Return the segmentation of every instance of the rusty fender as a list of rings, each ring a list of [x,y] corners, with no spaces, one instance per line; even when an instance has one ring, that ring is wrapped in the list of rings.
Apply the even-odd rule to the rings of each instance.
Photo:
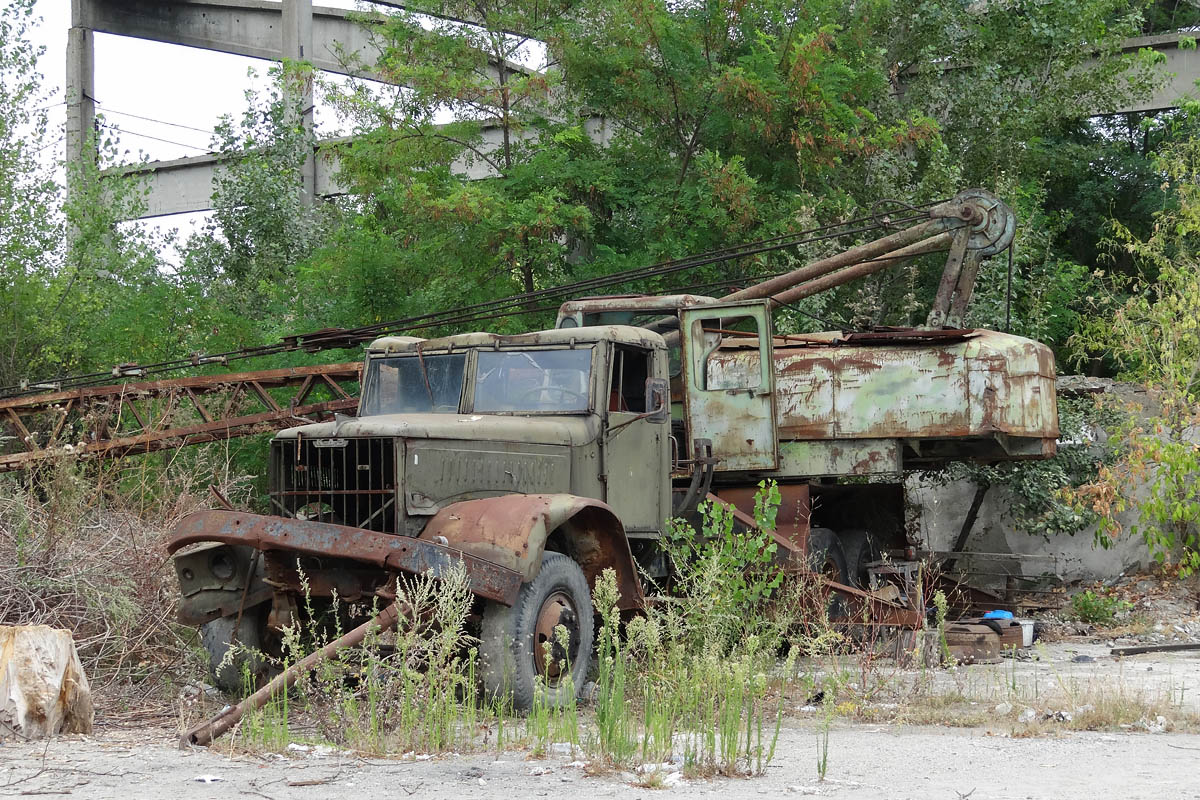
[[[232,545],[247,545],[263,551],[284,551],[307,556],[343,558],[372,564],[385,569],[438,576],[460,563],[464,566],[472,593],[510,606],[515,601],[522,578],[520,573],[484,558],[430,541],[327,523],[237,512],[207,510],[188,515],[177,525],[168,542],[168,552],[172,554],[187,545],[202,542],[220,542]]]
[[[531,581],[539,570],[547,541],[551,539],[579,564],[591,587],[604,569],[611,567],[616,572],[622,610],[642,608],[642,590],[622,523],[609,506],[601,501],[565,494],[504,495],[449,504],[431,518],[420,536],[422,540],[443,537],[452,547],[519,573],[524,581]]]

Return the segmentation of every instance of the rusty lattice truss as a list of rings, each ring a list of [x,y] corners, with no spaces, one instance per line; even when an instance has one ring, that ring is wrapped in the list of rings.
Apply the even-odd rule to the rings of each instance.
[[[357,410],[360,362],[255,371],[81,388],[30,396],[0,399],[0,472],[24,469],[54,458],[116,458],[272,431],[310,421],[325,419],[340,411],[352,414]]]

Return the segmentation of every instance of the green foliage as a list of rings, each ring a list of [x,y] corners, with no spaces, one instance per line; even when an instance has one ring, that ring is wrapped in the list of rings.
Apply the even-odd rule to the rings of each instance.
[[[744,635],[743,620],[756,618],[762,603],[770,599],[783,582],[783,573],[774,560],[778,547],[771,535],[778,508],[780,493],[774,481],[762,481],[755,499],[756,529],[739,531],[731,506],[706,501],[699,506],[703,525],[699,533],[682,520],[672,520],[665,538],[665,548],[674,567],[674,583],[677,592],[704,606],[703,613],[711,622],[702,629],[718,649],[725,649]],[[721,635],[728,636],[724,644],[716,644]]]
[[[1020,219],[1010,299],[1004,256],[985,263],[968,324],[1010,329],[1059,347],[1083,325],[1080,298],[1119,303],[1158,272],[1149,259],[1119,249],[1109,265],[1097,261],[1110,214],[1139,240],[1149,235],[1154,212],[1177,207],[1181,182],[1165,182],[1154,153],[1194,132],[1195,110],[1084,120],[1087,108],[1121,104],[1150,86],[1145,56],[1122,54],[1122,37],[1192,18],[1183,9],[1124,0],[966,4],[954,0],[787,3],[680,5],[654,0],[602,0],[548,6],[531,0],[437,1],[409,11],[361,14],[383,53],[377,62],[346,65],[396,81],[392,87],[362,81],[322,82],[309,63],[286,63],[267,92],[247,96],[245,112],[220,122],[213,149],[246,154],[219,171],[212,223],[184,242],[154,238],[120,220],[138,209],[139,193],[109,181],[102,193],[95,169],[74,174],[71,204],[35,155],[48,134],[28,27],[33,4],[23,0],[4,8],[0,59],[0,228],[0,383],[262,343],[299,330],[358,325],[452,307],[883,210],[902,220],[909,212],[885,199],[930,202],[971,183],[992,188],[1012,203]],[[922,322],[945,258],[937,254],[777,311],[776,324],[783,331]],[[355,138],[338,152],[350,199],[304,204],[294,176],[313,146],[296,100],[314,84]],[[870,231],[627,286],[630,292],[688,288],[714,294],[852,245]],[[1054,481],[1073,483],[1080,464],[1056,461],[998,477],[1032,500],[1020,514],[1047,536],[1082,524],[1050,497]],[[469,324],[509,333],[550,324],[554,308],[532,304],[519,315]],[[101,164],[114,163],[116,144],[103,134],[94,142]],[[1117,367],[1107,349],[1090,352],[1094,370]],[[295,355],[247,366],[277,366],[309,358]],[[64,242],[68,227],[78,234],[70,252]]]
[[[1112,457],[1108,448],[1096,439],[1115,426],[1122,417],[1118,412],[1091,399],[1059,396],[1057,400],[1060,436],[1056,454],[1050,459],[991,464],[958,463],[949,467],[938,479],[943,480],[967,479],[990,488],[1003,490],[1010,521],[1016,529],[1048,539],[1058,536],[1072,536],[1098,522],[1101,516],[1094,510],[1078,501],[1078,492],[1095,481]]]
[[[57,212],[58,190],[52,173],[40,156],[44,148],[54,144],[45,108],[50,98],[41,91],[37,60],[41,53],[29,41],[29,29],[35,22],[33,0],[14,0],[0,9],[0,385],[10,385],[18,379],[29,376],[31,366],[43,374],[53,368],[40,353],[54,342],[56,306],[64,287],[51,285],[57,264],[56,244],[61,235],[61,215]]]
[[[624,766],[634,758],[643,763],[683,758],[688,769],[726,774],[761,773],[774,756],[786,687],[795,680],[798,655],[825,652],[840,638],[823,618],[816,588],[797,581],[781,586],[779,569],[773,565],[774,543],[755,534],[733,533],[728,511],[716,504],[706,509],[699,533],[677,520],[667,546],[674,568],[669,594],[647,605],[644,614],[627,622],[622,640],[614,574],[608,570],[596,584],[593,603],[602,620],[597,653],[596,750],[612,762]],[[755,504],[760,524],[774,519],[779,492],[772,482],[761,483]],[[781,670],[776,653],[786,644],[790,650]],[[778,704],[768,698],[778,691]]]
[[[13,378],[273,341],[300,328],[348,327],[525,291],[661,259],[835,221],[896,196],[914,202],[940,198],[970,182],[995,187],[1015,199],[1023,223],[1016,259],[1014,330],[1061,342],[1078,321],[1071,300],[1091,287],[1092,264],[1083,252],[1069,252],[1077,231],[1101,229],[1094,221],[1114,197],[1129,207],[1154,170],[1084,156],[1117,150],[1110,131],[1079,124],[1082,108],[1119,102],[1147,86],[1119,40],[1143,23],[1138,4],[1121,0],[1071,0],[1068,7],[1023,2],[965,5],[954,0],[853,4],[821,0],[798,9],[783,3],[672,5],[659,0],[589,0],[586,4],[545,6],[528,0],[437,1],[413,11],[361,14],[382,50],[378,62],[346,64],[394,80],[396,87],[364,82],[322,83],[307,63],[286,63],[263,95],[247,97],[246,112],[221,122],[213,145],[220,152],[246,152],[219,173],[212,224],[178,246],[178,267],[165,267],[161,252],[175,246],[114,223],[139,201],[99,195],[93,174],[70,215],[82,245],[70,255],[59,248],[63,220],[48,172],[31,170],[29,146],[4,132],[45,122],[19,117],[37,104],[34,53],[19,20],[28,18],[29,2],[10,4],[3,68],[14,88],[2,106],[14,123],[0,131],[25,183],[3,195],[33,199],[10,209],[4,235],[20,238],[20,246],[1,249]],[[779,311],[779,329],[898,323],[922,320],[940,265],[939,257],[913,264]],[[303,204],[293,176],[313,145],[295,101],[314,82],[356,138],[340,148],[341,182],[354,192],[351,200]],[[854,236],[628,287],[637,291],[678,288],[681,283],[750,281],[852,244]],[[1001,259],[987,266],[973,320],[996,325],[1006,303]],[[547,324],[553,309],[532,307],[488,326],[503,332]],[[1093,184],[1058,172],[1108,164]],[[115,156],[102,138],[96,145],[104,162]],[[1075,132],[1082,149],[1059,148]]]
[[[1086,623],[1103,626],[1112,624],[1118,614],[1130,610],[1133,606],[1128,601],[1110,594],[1097,593],[1089,589],[1071,596],[1071,617]]]
[[[1140,239],[1118,224],[1114,229],[1113,245],[1134,258],[1145,278],[1124,281],[1128,299],[1102,298],[1093,304],[1090,321],[1074,341],[1082,356],[1101,350],[1109,353],[1127,378],[1147,384],[1154,404],[1142,422],[1133,419],[1116,441],[1118,458],[1112,468],[1103,472],[1084,497],[1103,516],[1102,537],[1113,536],[1121,530],[1117,515],[1132,507],[1138,515],[1130,530],[1143,536],[1159,561],[1178,559],[1181,575],[1200,569],[1200,444],[1196,435],[1200,427],[1200,264],[1195,251],[1200,232],[1200,192],[1195,181],[1200,174],[1200,139],[1192,138],[1168,147],[1160,163],[1178,199],[1178,206],[1158,213],[1150,238]],[[1144,485],[1143,497],[1129,491],[1136,484]]]

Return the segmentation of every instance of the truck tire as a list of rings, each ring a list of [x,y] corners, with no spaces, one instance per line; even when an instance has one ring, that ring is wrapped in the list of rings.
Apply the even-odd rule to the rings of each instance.
[[[535,678],[541,676],[546,706],[557,708],[572,703],[584,683],[590,663],[593,643],[593,612],[589,587],[581,568],[567,555],[549,551],[544,554],[539,572],[532,581],[522,584],[513,607],[487,602],[482,616],[480,641],[481,675],[484,691],[490,697],[499,698],[510,692],[514,709],[525,711],[532,708],[535,695]],[[568,630],[568,647],[564,649],[555,641],[554,630],[560,623]],[[565,660],[570,673],[570,682],[558,664]],[[551,642],[550,659],[545,658],[545,642]]]
[[[837,535],[829,528],[811,528],[809,532],[808,545],[808,562],[810,570],[838,583],[848,584],[846,558]],[[846,602],[838,592],[829,592],[828,603],[825,610],[828,621],[844,621],[847,616]]]
[[[202,625],[200,629],[202,644],[209,657],[210,675],[216,687],[230,694],[244,693],[248,689],[253,690],[267,674],[267,666],[261,655],[263,646],[260,621],[261,609],[248,609],[243,613],[239,625],[236,616],[220,617]],[[227,661],[225,656],[233,646],[235,627],[238,646]],[[248,671],[251,686],[246,687],[246,675]]]
[[[830,529],[815,527],[810,529],[808,539],[808,564],[810,570],[836,582],[844,584],[848,583],[847,559],[837,535]]]
[[[880,551],[874,538],[866,529],[848,529],[840,532],[839,536],[846,561],[848,584],[864,590],[868,590],[868,579],[866,565],[880,559]]]

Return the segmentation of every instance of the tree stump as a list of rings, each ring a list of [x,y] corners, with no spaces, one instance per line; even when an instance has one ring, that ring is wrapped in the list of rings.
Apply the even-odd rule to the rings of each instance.
[[[0,626],[0,738],[41,739],[64,733],[91,733],[94,714],[90,689],[70,632],[45,626]]]

